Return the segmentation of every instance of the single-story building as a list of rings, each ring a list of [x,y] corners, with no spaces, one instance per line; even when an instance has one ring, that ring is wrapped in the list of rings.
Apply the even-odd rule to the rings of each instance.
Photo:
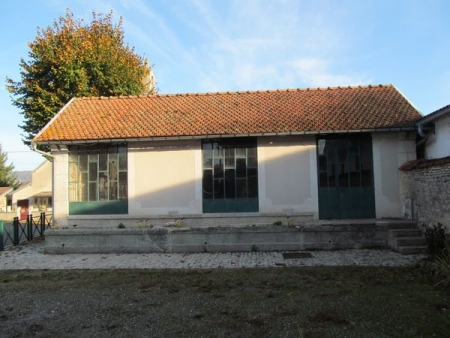
[[[417,121],[419,139],[417,143],[419,158],[417,160],[408,162],[401,166],[401,190],[402,200],[405,202],[404,213],[405,218],[413,219],[426,226],[441,224],[445,227],[450,234],[450,116],[450,104],[425,116]]]
[[[50,146],[53,159],[54,201],[54,220],[61,227],[84,226],[88,227],[115,226],[120,223],[135,225],[147,219],[198,219],[216,215],[215,225],[221,224],[218,217],[262,216],[287,217],[297,220],[400,218],[404,216],[400,197],[399,166],[416,158],[417,120],[422,117],[415,107],[392,85],[235,92],[174,94],[125,97],[73,98],[33,140],[34,144]]]
[[[37,215],[42,212],[52,213],[52,162],[45,160],[32,172],[32,181],[22,182],[17,189],[10,192],[8,197],[11,201],[12,211],[21,219],[26,219],[29,214]]]
[[[13,187],[0,187],[0,212],[7,212],[11,210],[11,205],[8,205],[8,202],[7,195],[13,191]]]

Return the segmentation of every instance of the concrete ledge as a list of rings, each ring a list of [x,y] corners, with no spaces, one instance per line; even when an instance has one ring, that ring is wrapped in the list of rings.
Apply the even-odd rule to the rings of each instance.
[[[87,229],[82,228],[66,229],[51,229],[46,231],[45,248],[43,252],[53,254],[78,253],[171,253],[194,252],[225,252],[276,251],[365,248],[378,247],[388,247],[388,225],[365,224],[332,226],[328,225],[302,226],[291,227],[285,226],[216,227],[202,227],[176,228],[171,227],[142,229],[113,229],[109,228]]]
[[[169,225],[177,221],[182,221],[185,226],[192,227],[212,227],[210,225],[228,227],[240,227],[254,225],[271,225],[275,222],[279,221],[286,225],[289,222],[296,224],[308,222],[313,222],[314,213],[305,213],[294,212],[292,213],[227,213],[205,214],[173,214],[167,215],[145,216],[113,215],[91,215],[69,216],[68,221],[68,225],[71,229],[75,224],[78,228],[92,228],[107,227],[112,229],[117,228],[118,224],[122,223],[129,227],[149,226],[160,227]]]

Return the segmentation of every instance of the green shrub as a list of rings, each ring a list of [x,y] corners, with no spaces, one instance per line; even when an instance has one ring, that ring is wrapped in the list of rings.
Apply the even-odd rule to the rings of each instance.
[[[276,221],[272,224],[275,226],[281,226],[282,224],[282,222],[280,221]]]
[[[438,225],[433,225],[432,227],[426,226],[425,234],[425,238],[427,243],[427,252],[431,259],[437,256],[441,255],[445,248],[446,237],[445,234],[445,229],[441,223],[438,223]]]
[[[177,220],[175,220],[174,225],[175,227],[179,228],[183,228],[185,225],[183,221],[184,220],[179,219]]]
[[[120,224],[116,227],[119,229],[124,229],[125,227],[126,226],[122,223],[118,223]]]
[[[450,241],[446,241],[445,246],[441,254],[435,257],[434,264],[434,268],[436,276],[439,281],[435,285],[442,285],[447,288],[450,284]]]

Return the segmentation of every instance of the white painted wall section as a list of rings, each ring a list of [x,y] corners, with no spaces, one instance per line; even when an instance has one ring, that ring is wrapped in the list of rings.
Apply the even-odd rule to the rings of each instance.
[[[128,153],[129,212],[129,216],[169,215],[186,214],[200,214],[202,210],[201,188],[202,180],[201,143],[199,139],[191,141],[161,141],[150,143],[129,144]]]
[[[399,172],[398,168],[403,164],[408,161],[416,159],[415,143],[416,133],[377,133],[372,135],[373,147],[374,182],[375,196],[376,218],[393,218],[402,217],[402,204],[400,200],[400,189]]]
[[[450,156],[450,116],[443,116],[434,121],[435,127],[434,133],[431,132],[427,134],[429,138],[426,143],[426,149],[425,153],[426,159],[433,159]]]
[[[290,137],[270,137],[258,139],[258,165],[259,187],[259,211],[262,213],[308,213],[312,214],[314,218],[318,219],[318,199],[317,176],[316,153],[315,136],[292,136]]]

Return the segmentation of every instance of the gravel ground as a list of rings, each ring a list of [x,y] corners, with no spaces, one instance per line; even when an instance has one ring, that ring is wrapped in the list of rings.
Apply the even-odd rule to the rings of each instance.
[[[324,266],[406,266],[416,264],[425,255],[404,255],[388,250],[372,250],[368,249],[325,251],[311,251],[309,257],[294,259],[285,259],[281,252],[257,252],[225,253],[155,254],[73,254],[57,255],[43,254],[44,240],[35,240],[29,244],[11,247],[4,251],[0,252],[0,270],[47,269],[200,269],[223,268],[248,268],[281,267]]]
[[[388,250],[312,251],[310,258],[284,259],[282,253],[164,254],[78,255],[46,255],[42,253],[43,241],[34,242],[0,252],[0,337],[393,337],[410,336],[414,337],[443,336],[440,332],[449,332],[448,299],[435,291],[412,267],[424,256],[418,255],[403,256]]]

